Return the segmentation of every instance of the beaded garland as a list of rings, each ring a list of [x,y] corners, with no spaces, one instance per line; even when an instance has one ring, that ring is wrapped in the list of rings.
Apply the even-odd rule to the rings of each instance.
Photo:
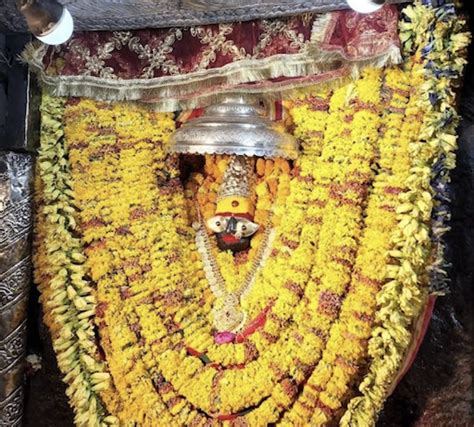
[[[215,341],[212,311],[217,302],[205,274],[192,223],[200,216],[212,217],[228,156],[206,156],[203,169],[194,172],[183,184],[177,156],[167,154],[167,143],[175,125],[171,115],[155,113],[133,104],[108,104],[85,99],[62,100],[44,95],[41,148],[38,162],[35,273],[50,330],[78,425],[249,425],[326,425],[336,422],[349,426],[372,426],[410,345],[413,327],[429,295],[429,265],[438,263],[440,238],[431,246],[431,213],[438,203],[431,179],[434,164],[453,167],[456,115],[453,109],[453,86],[463,67],[462,53],[469,39],[450,5],[437,8],[419,2],[406,8],[400,30],[407,58],[404,67],[365,70],[359,78],[334,89],[323,88],[287,105],[292,119],[282,124],[302,141],[302,152],[298,161],[256,159],[252,196],[255,206],[255,221],[262,225],[245,255],[219,251],[209,235],[209,247],[228,293],[237,291],[259,258],[261,246],[271,227],[275,233],[271,249],[239,304],[247,315],[245,324],[232,340],[224,344]]]

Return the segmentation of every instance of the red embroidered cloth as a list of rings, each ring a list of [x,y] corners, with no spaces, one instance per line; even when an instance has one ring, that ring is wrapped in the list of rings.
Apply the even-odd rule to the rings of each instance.
[[[192,108],[205,105],[223,93],[276,93],[347,75],[362,63],[385,64],[399,60],[398,15],[396,6],[386,6],[374,14],[364,15],[348,10],[316,15],[306,14],[288,18],[180,28],[111,32],[98,32],[78,33],[67,43],[59,47],[39,48],[29,58],[30,64],[39,71],[41,81],[57,95],[70,96],[88,96],[106,100],[133,99],[156,102],[159,109],[171,111],[180,108]]]

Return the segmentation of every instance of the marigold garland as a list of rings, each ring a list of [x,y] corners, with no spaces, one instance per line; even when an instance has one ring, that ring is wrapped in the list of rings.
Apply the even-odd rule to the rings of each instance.
[[[429,293],[428,280],[440,281],[446,175],[438,172],[453,167],[456,117],[453,107],[453,83],[465,63],[460,57],[468,39],[450,5],[437,8],[419,2],[405,9],[406,20],[401,23],[401,37],[408,57],[404,68],[368,69],[359,78],[336,89],[325,88],[289,105],[292,123],[283,123],[302,141],[302,156],[293,164],[280,159],[255,161],[256,180],[253,191],[256,208],[255,219],[263,225],[247,254],[237,256],[211,248],[229,292],[235,291],[249,272],[268,226],[276,229],[270,254],[241,303],[248,316],[246,326],[231,344],[216,344],[211,313],[215,300],[206,278],[191,225],[200,211],[205,218],[213,215],[219,186],[228,160],[227,156],[206,156],[203,170],[194,171],[183,186],[178,157],[167,154],[167,141],[175,126],[170,115],[158,114],[132,104],[108,104],[85,99],[64,101],[45,96],[43,102],[43,135],[38,167],[35,273],[45,311],[78,425],[235,425],[327,425],[340,420],[342,426],[372,426],[413,339],[411,331]]]
[[[42,105],[41,147],[38,156],[35,188],[36,216],[36,235],[34,256],[35,272],[35,280],[38,284],[45,313],[44,319],[51,332],[59,366],[64,375],[64,380],[68,385],[66,393],[76,411],[75,422],[79,425],[105,425],[116,424],[116,418],[108,415],[100,396],[100,391],[109,387],[110,375],[97,352],[93,322],[96,300],[91,284],[87,279],[82,240],[76,237],[77,209],[74,204],[72,185],[70,178],[70,165],[66,158],[67,150],[65,146],[61,121],[64,109],[64,100],[44,95]]]
[[[398,228],[392,237],[393,248],[390,253],[397,262],[387,268],[386,276],[388,280],[377,297],[380,308],[377,313],[376,322],[378,326],[373,331],[369,346],[369,354],[373,360],[366,376],[359,387],[363,397],[353,398],[340,424],[347,426],[370,426],[381,408],[411,341],[411,329],[428,296],[426,262],[432,253],[429,225],[434,202],[433,195],[438,189],[431,187],[432,179],[436,183],[437,170],[433,166],[438,162],[445,163],[448,169],[455,167],[453,152],[456,146],[456,131],[457,115],[453,107],[454,99],[454,88],[466,62],[464,56],[471,35],[462,32],[466,23],[456,15],[454,5],[450,4],[437,8],[431,7],[431,3],[424,1],[404,9],[404,20],[401,24],[401,39],[405,42],[404,50],[408,53],[413,52],[415,61],[412,73],[414,81],[419,83],[420,89],[417,97],[413,97],[411,110],[412,124],[402,127],[410,139],[409,154],[412,160],[406,179],[406,190],[399,195],[398,218]],[[435,260],[432,268],[439,269],[439,259],[442,243],[436,235],[435,243]],[[394,321],[394,313],[398,314]]]

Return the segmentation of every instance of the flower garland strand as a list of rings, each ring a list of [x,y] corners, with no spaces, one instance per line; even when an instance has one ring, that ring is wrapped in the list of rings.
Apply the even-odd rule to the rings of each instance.
[[[173,419],[167,408],[167,400],[155,392],[154,378],[160,373],[153,357],[154,349],[147,346],[153,343],[166,347],[174,341],[172,337],[165,339],[168,330],[160,328],[160,320],[153,322],[159,312],[152,312],[155,303],[168,304],[160,296],[172,290],[165,285],[186,277],[186,270],[180,262],[181,242],[166,238],[166,234],[177,227],[184,227],[186,219],[173,213],[182,208],[175,190],[176,182],[172,160],[166,174],[160,173],[165,160],[161,146],[175,128],[170,116],[150,113],[141,108],[120,104],[113,106],[85,100],[67,105],[65,116],[67,126],[66,133],[74,175],[76,203],[81,207],[81,223],[92,279],[97,282],[98,308],[96,320],[102,338],[101,342],[118,392],[123,403],[119,409],[120,419],[145,424],[159,418],[165,423],[171,423]],[[155,337],[147,341],[146,353],[138,344],[150,329]],[[139,405],[143,396],[147,396],[146,405]],[[163,270],[163,261],[170,267]]]
[[[343,404],[349,390],[349,384],[356,379],[358,374],[365,364],[364,359],[367,349],[366,344],[372,329],[372,323],[376,308],[376,296],[383,280],[385,267],[389,257],[386,252],[389,248],[391,233],[396,224],[397,193],[402,185],[394,171],[395,164],[407,162],[407,144],[403,142],[400,130],[404,115],[404,109],[409,89],[408,76],[396,69],[390,69],[385,72],[382,92],[386,99],[385,113],[382,118],[380,130],[382,134],[378,139],[378,159],[379,169],[376,174],[371,195],[368,200],[366,211],[365,227],[358,248],[350,285],[337,322],[333,327],[324,355],[325,374],[317,377],[312,392],[312,399],[319,405],[311,419],[316,425],[325,424]]]
[[[320,320],[319,328],[328,338],[333,334],[332,330],[337,323],[341,306],[350,278],[363,224],[362,207],[368,194],[367,190],[373,177],[371,166],[375,156],[375,147],[378,135],[379,119],[379,100],[381,75],[379,70],[368,70],[355,84],[346,102],[348,106],[343,117],[343,137],[337,138],[338,142],[329,153],[323,149],[323,158],[327,156],[342,159],[342,166],[335,162],[334,167],[342,170],[341,179],[334,175],[330,182],[330,197],[321,232],[320,249],[317,256],[324,256],[320,259],[316,259],[315,268],[320,272],[317,290],[316,307]],[[320,401],[314,391],[320,387],[319,383],[330,375],[327,359],[328,355],[327,351],[323,351],[321,359],[307,381],[301,394],[295,404],[295,410],[288,411],[282,423],[293,424],[307,423],[318,416],[321,407],[326,407],[322,400],[328,400],[323,396]]]
[[[387,277],[390,281],[384,285],[377,299],[380,307],[376,317],[377,326],[374,330],[369,345],[369,354],[373,359],[367,375],[359,387],[362,396],[352,399],[341,421],[342,426],[364,426],[373,425],[377,414],[381,408],[410,343],[411,327],[418,315],[427,296],[428,289],[422,285],[428,280],[423,270],[426,261],[430,254],[430,241],[428,226],[433,208],[431,183],[433,167],[440,158],[445,157],[453,161],[452,152],[455,146],[456,114],[450,104],[454,99],[452,87],[454,81],[461,75],[465,61],[462,56],[469,39],[468,35],[461,32],[465,23],[457,17],[452,4],[433,8],[430,2],[418,2],[404,9],[405,21],[402,25],[402,37],[407,52],[413,47],[417,58],[414,76],[420,83],[415,108],[426,112],[421,130],[409,146],[410,157],[414,160],[407,179],[408,190],[400,194],[399,198],[401,203],[397,210],[399,223],[392,241],[394,245],[391,254],[399,262],[387,268]]]
[[[438,140],[439,154],[432,168],[431,186],[434,197],[434,204],[431,217],[432,251],[433,261],[429,268],[430,276],[430,288],[433,294],[444,294],[448,289],[448,275],[446,270],[449,266],[445,260],[445,245],[443,236],[449,229],[450,212],[449,208],[450,196],[449,188],[450,178],[449,171],[455,168],[456,160],[457,139],[456,130],[459,123],[459,116],[453,106],[455,102],[455,91],[459,85],[459,81],[466,63],[466,48],[471,40],[471,35],[465,31],[466,22],[455,15],[455,11],[451,6],[439,10],[436,14],[436,18],[448,24],[434,26],[437,36],[431,36],[428,46],[434,45],[439,37],[443,39],[444,49],[436,48],[429,51],[427,46],[425,68],[427,75],[432,77],[426,82],[424,89],[429,95],[429,109],[434,127],[430,126],[431,138],[434,142]],[[446,50],[453,59],[453,63],[446,61]],[[442,124],[443,128],[437,127],[438,123]]]
[[[327,138],[322,149],[320,158],[316,156],[311,173],[315,178],[311,185],[318,195],[329,197],[327,204],[320,201],[316,204],[326,210],[321,230],[322,239],[316,256],[323,256],[313,264],[313,273],[318,275],[311,284],[306,285],[303,303],[295,304],[293,321],[300,326],[291,331],[289,337],[292,346],[313,347],[308,354],[299,353],[296,359],[297,369],[293,368],[289,378],[285,378],[278,386],[283,387],[283,396],[297,392],[295,386],[300,386],[306,382],[311,368],[318,360],[320,356],[319,348],[323,347],[324,337],[338,313],[338,293],[342,293],[346,274],[337,282],[326,278],[334,277],[334,271],[350,270],[351,256],[347,246],[351,241],[353,234],[357,235],[357,228],[353,225],[359,222],[362,214],[358,205],[365,198],[366,192],[362,190],[370,180],[370,163],[373,158],[371,147],[376,138],[376,131],[367,138],[360,138],[361,134],[360,130],[367,125],[363,107],[360,115],[356,115],[353,134],[350,132],[354,106],[363,103],[364,97],[378,96],[377,84],[373,85],[379,78],[379,71],[367,71],[360,81],[337,90],[331,107],[337,118],[333,120],[327,130]],[[289,405],[288,396],[282,401],[281,389],[277,387],[269,400],[259,408],[252,411],[245,417],[250,425],[257,425],[277,421],[282,409]],[[301,416],[310,414],[309,406],[305,403],[298,407],[298,414],[291,410],[285,414],[296,424],[307,422]],[[302,135],[315,136],[317,144],[319,135],[301,130]],[[273,418],[263,418],[265,411],[273,412]],[[347,149],[347,141],[351,141],[355,137],[351,151]],[[358,184],[344,185],[352,179],[360,180]],[[328,254],[341,253],[345,254],[340,259]],[[315,330],[319,341],[314,342],[309,337],[315,338]],[[371,96],[365,89],[372,86]],[[308,316],[313,310],[319,316]],[[340,133],[339,138],[334,138],[335,131]],[[364,171],[369,173],[359,173],[355,171]]]
[[[76,425],[101,426],[116,424],[117,419],[108,414],[99,395],[100,391],[109,388],[110,376],[106,369],[106,365],[99,359],[96,348],[93,321],[96,300],[91,285],[86,278],[87,272],[81,239],[76,237],[77,210],[74,204],[70,175],[70,168],[64,143],[62,119],[65,102],[61,99],[43,95],[42,105],[41,146],[38,152],[36,183],[36,201],[38,214],[35,226],[35,279],[41,293],[41,299],[45,308],[45,321],[52,332],[53,344],[61,372],[65,375],[63,379],[68,385],[66,392],[75,411],[75,421]]]

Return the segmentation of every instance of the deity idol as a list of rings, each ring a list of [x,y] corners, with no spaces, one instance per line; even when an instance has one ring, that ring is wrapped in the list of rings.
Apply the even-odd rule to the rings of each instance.
[[[253,163],[251,158],[240,156],[233,156],[226,170],[217,203],[215,215],[207,221],[207,227],[216,234],[219,249],[224,250],[231,250],[233,253],[249,249],[251,237],[257,232],[259,225],[253,222],[254,207],[250,198],[250,183],[253,173]]]
[[[218,249],[236,254],[249,249],[252,236],[265,225],[254,222],[255,207],[251,195],[252,184],[256,182],[254,174],[256,157],[294,159],[297,154],[297,142],[292,136],[276,130],[271,122],[258,114],[257,108],[250,105],[241,99],[233,99],[208,108],[202,117],[186,122],[174,135],[171,142],[171,150],[178,153],[228,155],[230,156],[217,197],[216,209],[212,217],[196,224],[196,245],[201,256],[209,286],[216,299],[212,310],[216,332],[215,337],[217,343],[232,342],[247,322],[247,315],[241,308],[241,300],[250,289],[268,251],[272,244],[273,234],[271,227],[265,227],[263,238],[248,275],[242,281],[236,289],[229,290],[214,257],[209,234],[215,234]]]
[[[291,135],[276,131],[270,121],[260,116],[257,108],[247,103],[241,98],[231,98],[221,103],[209,107],[202,117],[189,121],[174,134],[171,144],[171,150],[178,153],[197,154],[227,154],[232,156],[226,171],[219,194],[215,215],[207,221],[207,227],[216,234],[218,245],[221,250],[230,250],[234,253],[248,249],[251,237],[258,230],[259,225],[253,222],[254,207],[250,198],[250,189],[253,178],[253,156],[272,158],[280,157],[290,159],[296,158],[298,150],[296,141]]]

